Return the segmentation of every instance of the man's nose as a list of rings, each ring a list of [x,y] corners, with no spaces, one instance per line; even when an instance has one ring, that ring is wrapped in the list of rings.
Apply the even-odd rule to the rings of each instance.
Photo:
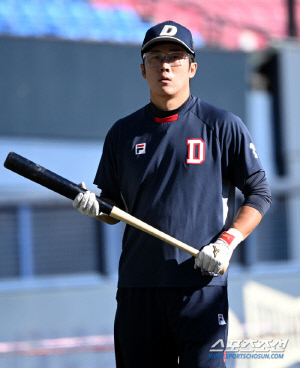
[[[159,68],[163,71],[171,70],[170,69],[170,63],[169,61],[165,56],[163,60],[162,59],[161,68]]]

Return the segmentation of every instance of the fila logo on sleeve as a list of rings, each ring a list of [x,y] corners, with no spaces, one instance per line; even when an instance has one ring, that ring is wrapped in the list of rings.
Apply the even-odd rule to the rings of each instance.
[[[218,314],[218,319],[219,325],[226,325],[226,322],[224,318],[223,314]]]
[[[186,143],[188,146],[188,156],[186,159],[186,164],[200,164],[204,162],[205,158],[205,143],[202,139],[198,138],[196,139],[187,139]]]
[[[141,154],[145,154],[146,152],[146,143],[139,143],[141,144],[136,144],[135,149],[135,154],[137,155]]]

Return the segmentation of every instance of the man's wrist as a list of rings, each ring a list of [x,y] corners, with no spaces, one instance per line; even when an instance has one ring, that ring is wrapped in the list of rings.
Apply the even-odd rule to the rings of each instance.
[[[228,247],[232,253],[239,243],[243,241],[243,236],[241,232],[238,229],[234,228],[229,228],[229,229],[223,232],[218,239],[218,240],[222,240]]]

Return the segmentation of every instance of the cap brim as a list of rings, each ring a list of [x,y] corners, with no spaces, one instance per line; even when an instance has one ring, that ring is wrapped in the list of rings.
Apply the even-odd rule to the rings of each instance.
[[[163,36],[159,36],[149,41],[144,45],[143,46],[141,50],[142,52],[150,46],[156,43],[163,41],[169,41],[172,43],[177,43],[183,46],[188,50],[194,55],[195,53],[189,46],[179,39],[174,37]]]

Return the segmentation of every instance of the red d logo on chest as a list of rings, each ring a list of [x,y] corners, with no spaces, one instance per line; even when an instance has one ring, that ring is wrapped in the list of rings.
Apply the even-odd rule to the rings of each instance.
[[[186,164],[200,164],[204,162],[205,158],[205,143],[202,139],[198,138],[193,138],[195,139],[187,139],[186,143],[188,146],[188,156],[186,159]]]

